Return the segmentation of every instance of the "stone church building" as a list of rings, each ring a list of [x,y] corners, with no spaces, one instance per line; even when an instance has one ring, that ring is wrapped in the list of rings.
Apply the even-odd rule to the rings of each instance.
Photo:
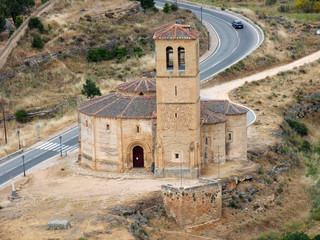
[[[247,134],[246,117],[247,109],[225,100],[200,100],[199,36],[199,32],[193,30],[187,25],[180,25],[176,24],[156,32],[153,37],[156,48],[156,78],[141,78],[119,85],[117,91],[82,103],[79,109],[79,157],[82,164],[98,171],[107,171],[124,172],[134,168],[143,168],[150,172],[153,167],[157,177],[171,177],[178,176],[182,173],[184,177],[191,178],[199,177],[200,171],[205,165],[230,161],[247,159]]]

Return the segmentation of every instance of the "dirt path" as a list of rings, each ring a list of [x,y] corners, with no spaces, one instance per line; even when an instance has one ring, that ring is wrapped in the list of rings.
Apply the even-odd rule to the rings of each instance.
[[[293,68],[303,66],[304,64],[308,64],[317,60],[320,59],[320,51],[318,51],[308,56],[304,57],[289,64],[266,70],[262,72],[253,75],[238,79],[225,83],[212,87],[204,89],[202,89],[200,93],[201,97],[204,97],[210,99],[229,99],[229,95],[228,97],[229,92],[236,88],[241,86],[242,85],[246,82],[250,82],[260,80],[265,78],[269,76],[273,76],[281,72],[284,72],[293,69]]]

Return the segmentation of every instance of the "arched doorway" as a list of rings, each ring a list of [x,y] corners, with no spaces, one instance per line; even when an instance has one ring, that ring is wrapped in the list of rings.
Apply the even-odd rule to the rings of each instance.
[[[133,167],[136,168],[143,168],[144,166],[144,153],[143,148],[139,146],[135,146],[132,151],[133,151]]]

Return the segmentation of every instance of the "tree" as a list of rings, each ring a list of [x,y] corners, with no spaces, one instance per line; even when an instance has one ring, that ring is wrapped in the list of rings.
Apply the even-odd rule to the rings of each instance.
[[[31,18],[28,24],[28,26],[30,29],[34,29],[37,28],[40,32],[41,33],[45,32],[44,31],[44,26],[40,20],[38,19],[40,18],[34,17],[32,18]],[[18,18],[17,16],[17,20],[18,22]]]
[[[32,46],[33,48],[42,49],[44,46],[44,44],[40,36],[38,35],[34,35],[33,41],[32,42]]]
[[[297,233],[293,233],[289,234],[281,239],[282,240],[311,240],[305,233],[301,232],[295,232]]]
[[[81,92],[84,95],[88,98],[92,99],[93,98],[96,96],[101,96],[101,93],[99,87],[97,87],[95,83],[89,78],[87,78],[85,84],[83,84],[83,88]]]
[[[170,7],[169,3],[165,3],[163,10],[164,13],[169,13],[170,9]]]
[[[141,6],[144,10],[151,9],[153,9],[155,6],[154,0],[140,0]]]
[[[6,19],[4,15],[2,14],[0,14],[0,32],[2,32],[6,30]]]
[[[170,9],[171,7],[171,11],[175,11],[174,12],[178,10],[178,8],[177,4],[171,4]]]
[[[30,8],[36,5],[35,4],[34,0],[7,0],[4,4],[6,8],[6,12],[11,16],[14,22],[15,24],[16,22],[16,17],[29,11],[29,7]]]
[[[20,27],[23,22],[23,17],[21,16],[17,16],[16,19],[15,25],[18,29]]]
[[[309,0],[298,0],[295,4],[294,6],[298,9],[302,10],[304,12],[309,13],[313,12],[313,2]]]
[[[22,109],[19,110],[15,112],[15,117],[16,121],[17,121],[21,123],[27,122],[28,120],[28,114],[26,110]]]

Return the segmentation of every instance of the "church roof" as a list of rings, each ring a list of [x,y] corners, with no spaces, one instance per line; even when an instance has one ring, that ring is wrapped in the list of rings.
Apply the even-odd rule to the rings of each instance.
[[[227,118],[222,114],[216,113],[206,107],[205,105],[201,104],[201,120],[206,124],[213,124],[225,122],[227,121]]]
[[[153,39],[171,39],[169,40],[176,39],[197,39],[200,34],[198,31],[192,30],[190,29],[190,25],[186,25],[174,24],[174,25],[167,27],[158,31],[154,33]]]
[[[85,102],[80,105],[79,111],[92,116],[106,117],[123,118],[136,118],[151,119],[156,118],[156,96],[131,96],[125,95],[119,92],[114,92]]]
[[[202,104],[207,108],[216,113],[219,113],[229,115],[233,115],[244,114],[248,112],[248,109],[246,108],[233,103],[227,100],[201,100],[201,104]]]
[[[118,90],[122,92],[142,93],[149,93],[156,92],[156,80],[153,78],[149,78],[143,77],[145,78],[141,78],[121,84],[117,87]]]
[[[78,109],[81,112],[91,116],[105,117],[122,118],[147,119],[153,119],[157,118],[156,94],[148,95],[140,95],[139,93],[156,92],[156,80],[151,78],[142,78],[118,85],[118,91],[90,100],[83,102]],[[205,124],[213,124],[225,122],[227,119],[227,115],[233,115],[246,114],[248,110],[246,108],[230,102],[226,100],[201,100],[201,118]],[[139,94],[127,94],[129,93],[137,93]]]

